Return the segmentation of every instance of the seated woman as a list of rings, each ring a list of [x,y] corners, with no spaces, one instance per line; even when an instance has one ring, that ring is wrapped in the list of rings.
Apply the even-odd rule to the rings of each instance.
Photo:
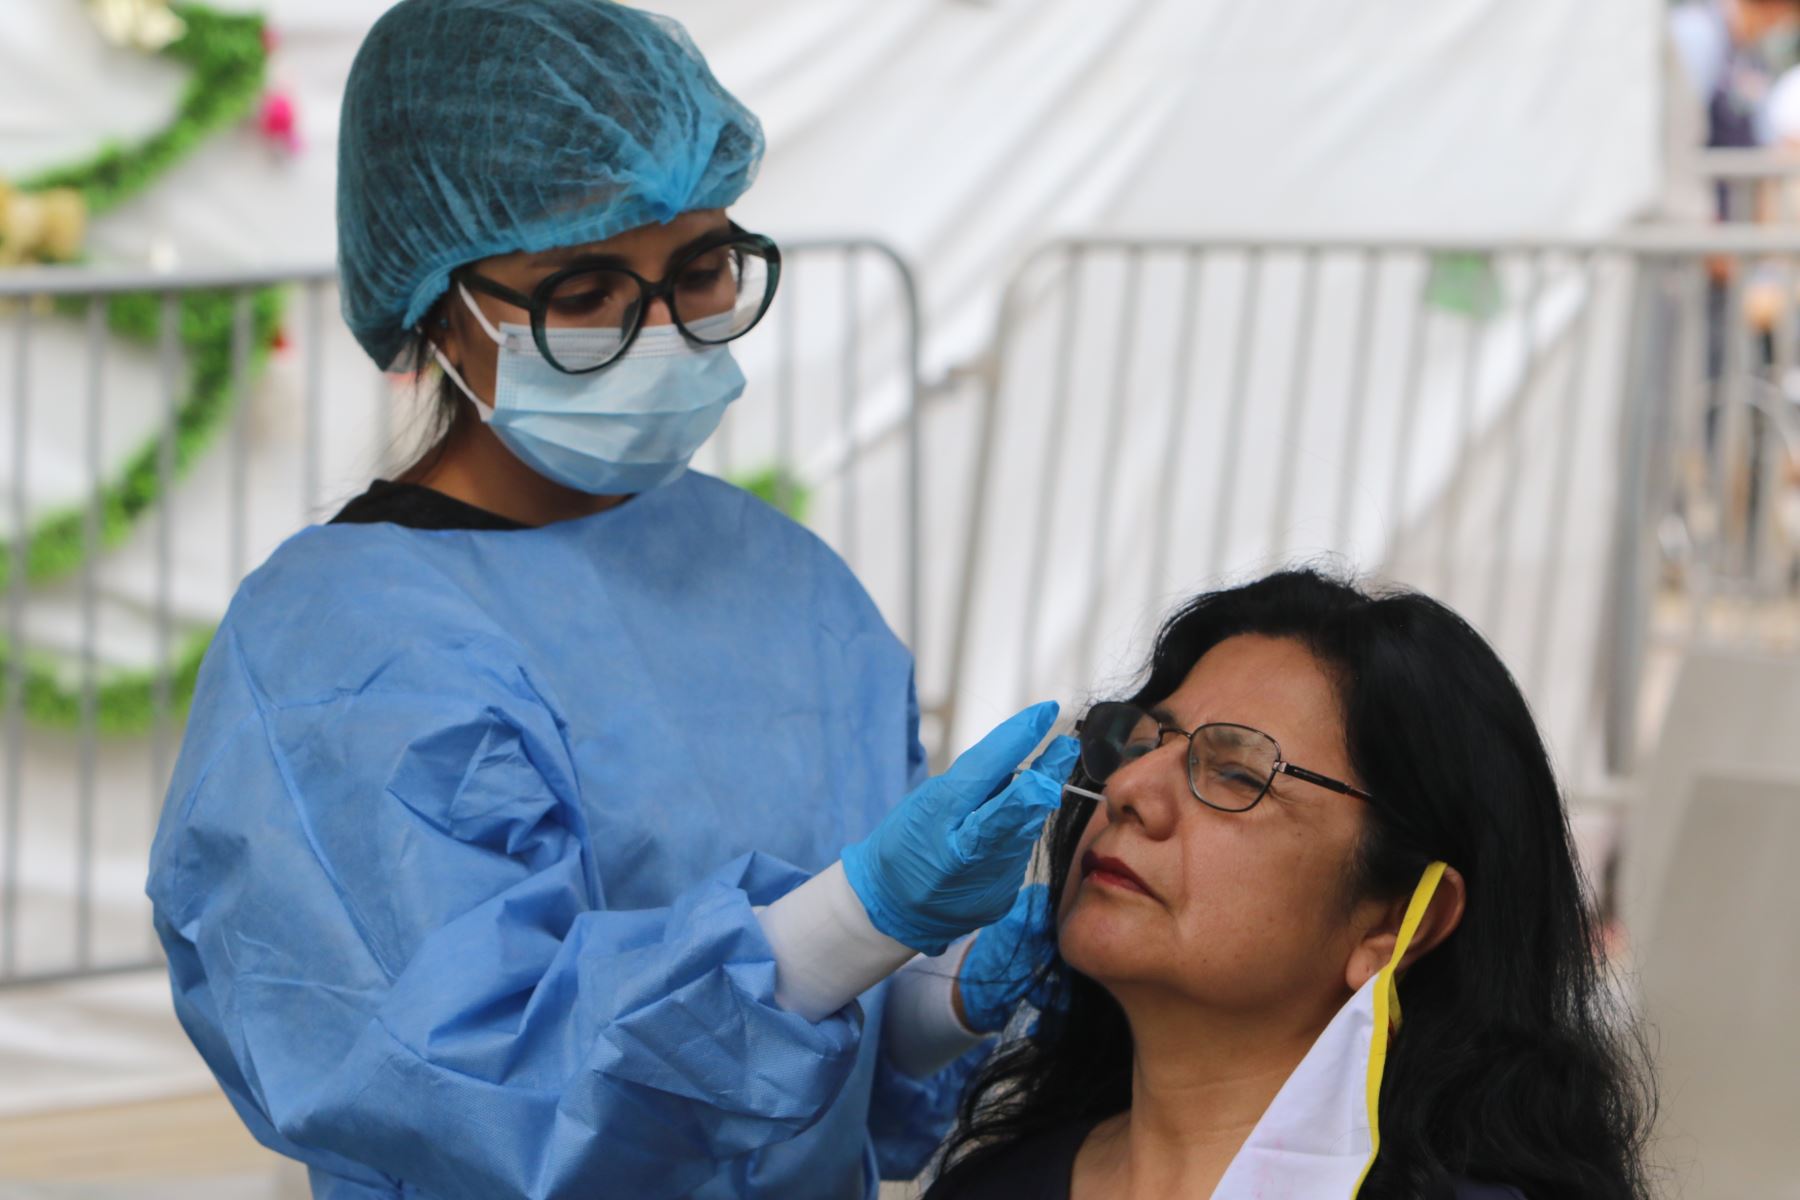
[[[1595,930],[1580,886],[1557,782],[1523,696],[1489,645],[1449,608],[1412,592],[1371,593],[1303,570],[1195,598],[1161,629],[1145,683],[1125,702],[1094,705],[1079,728],[1081,760],[1048,838],[1051,872],[1042,966],[1017,969],[1041,1011],[1032,1033],[1001,1048],[972,1083],[928,1200],[1182,1197],[1398,1200],[1645,1197],[1643,1142],[1651,1094],[1638,1036],[1607,1007]]]

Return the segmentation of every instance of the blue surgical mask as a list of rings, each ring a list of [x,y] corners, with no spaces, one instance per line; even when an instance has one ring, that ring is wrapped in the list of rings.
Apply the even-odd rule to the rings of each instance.
[[[482,419],[511,451],[539,473],[570,488],[599,496],[645,492],[679,478],[693,455],[716,429],[727,407],[743,393],[746,380],[726,345],[694,345],[673,325],[645,327],[623,356],[596,372],[574,375],[557,370],[538,350],[529,326],[503,323],[496,329],[459,283],[458,293],[499,349],[493,405],[480,400],[438,348],[432,350],[440,366],[477,407]],[[615,330],[546,329],[552,352],[563,363],[607,356],[616,348],[619,335]],[[733,318],[729,313],[714,319],[727,327]],[[695,325],[705,335],[707,321]]]

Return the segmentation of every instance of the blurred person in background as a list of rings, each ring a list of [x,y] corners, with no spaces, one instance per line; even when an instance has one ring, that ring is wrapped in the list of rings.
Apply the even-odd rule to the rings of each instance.
[[[1706,148],[1753,148],[1763,143],[1758,117],[1772,84],[1772,72],[1762,47],[1772,39],[1800,31],[1800,0],[1688,0],[1672,9],[1669,19],[1670,34],[1693,99],[1704,107]]]
[[[940,1142],[995,1012],[954,976],[1013,953],[1025,867],[1075,755],[1067,738],[1019,772],[1056,717],[1054,704],[1019,713],[936,778],[926,780],[910,658],[845,565],[811,533],[740,490],[685,469],[745,385],[728,347],[766,313],[780,278],[780,250],[726,214],[756,174],[763,134],[674,22],[602,0],[403,0],[377,21],[356,58],[342,108],[338,216],[343,315],[381,368],[441,367],[436,441],[399,480],[377,482],[329,523],[294,536],[242,584],[204,662],[147,882],[183,1025],[255,1137],[308,1166],[315,1197],[873,1197],[880,1177],[911,1178]]]
[[[1769,140],[1763,112],[1774,78],[1764,47],[1772,40],[1800,29],[1800,0],[1683,0],[1670,10],[1664,75],[1669,85],[1665,99],[1665,187],[1660,209],[1666,219],[1694,222],[1751,218],[1754,213],[1732,211],[1739,199],[1724,182],[1715,183],[1709,195],[1697,153],[1704,149],[1755,149]],[[1730,259],[1716,258],[1709,262],[1709,273],[1716,282],[1730,275]]]
[[[1006,977],[1039,1013],[1030,1034],[1002,1047],[975,1079],[928,1200],[1122,1200],[1174,1196],[1324,1200],[1646,1200],[1643,1149],[1654,1098],[1641,1040],[1607,995],[1595,919],[1586,905],[1558,783],[1524,698],[1493,650],[1456,613],[1415,592],[1373,593],[1303,570],[1196,597],[1161,628],[1144,682],[1125,700],[1094,704],[1079,726],[1079,764],[1067,802],[1047,835],[1051,884],[1040,940]]]

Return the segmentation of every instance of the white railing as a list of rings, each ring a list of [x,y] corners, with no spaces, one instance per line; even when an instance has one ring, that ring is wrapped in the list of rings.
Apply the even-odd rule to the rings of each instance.
[[[1734,228],[1700,232],[1646,229],[1610,239],[1412,240],[1383,242],[1067,239],[1042,248],[1019,269],[1006,294],[979,420],[973,533],[965,548],[944,720],[956,745],[1017,704],[1042,694],[1077,701],[1126,682],[1144,654],[1154,619],[1190,593],[1288,561],[1318,560],[1421,587],[1454,605],[1489,636],[1522,680],[1568,779],[1598,792],[1634,765],[1644,662],[1653,640],[1737,636],[1745,623],[1721,619],[1721,597],[1737,597],[1764,614],[1792,601],[1798,527],[1775,519],[1793,501],[1791,436],[1751,437],[1753,413],[1790,430],[1789,373],[1800,320],[1793,289],[1767,335],[1740,314],[1751,266],[1793,273],[1800,234]],[[1768,491],[1757,511],[1729,502],[1748,474]],[[1709,291],[1707,264],[1722,260],[1738,268]],[[1751,635],[1782,641],[1780,621]]]
[[[1567,775],[1583,787],[1632,767],[1647,656],[1701,637],[1792,646],[1796,549],[1793,402],[1800,234],[1736,227],[1702,232],[1644,230],[1609,239],[1380,242],[1068,239],[1039,248],[1010,280],[992,347],[971,370],[922,386],[917,291],[901,257],[867,239],[788,244],[783,290],[766,328],[737,344],[752,385],[698,464],[789,504],[848,559],[918,655],[928,746],[939,761],[1026,698],[1082,703],[1135,670],[1154,620],[1192,591],[1295,559],[1320,559],[1423,587],[1458,607],[1496,642],[1530,695]],[[0,705],[0,984],[140,966],[153,956],[140,884],[194,658],[244,572],[289,534],[400,464],[412,382],[377,377],[335,319],[329,270],[166,276],[42,270],[0,275],[0,533],[8,541]],[[1754,316],[1744,297],[1774,279],[1773,317]]]
[[[148,846],[180,736],[184,701],[207,638],[244,574],[296,529],[327,518],[370,480],[405,466],[413,445],[405,429],[432,398],[416,381],[376,373],[337,319],[334,271],[309,268],[162,274],[48,268],[0,274],[0,528],[4,615],[0,661],[0,984],[134,968],[154,960],[142,884]],[[751,386],[698,464],[743,482],[804,517],[853,564],[897,630],[919,642],[918,303],[909,266],[880,242],[852,239],[787,242],[781,293],[762,330],[736,345]]]

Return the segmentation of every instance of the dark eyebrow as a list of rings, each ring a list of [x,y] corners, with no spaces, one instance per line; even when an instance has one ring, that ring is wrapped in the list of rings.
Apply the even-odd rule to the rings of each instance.
[[[560,267],[578,265],[586,267],[633,270],[623,257],[616,255],[587,253],[579,246],[553,247],[535,254],[527,261],[530,267]],[[676,247],[666,262],[671,263],[679,260],[704,243],[715,240],[730,233],[732,228],[728,222],[699,235]]]
[[[1147,714],[1157,721],[1159,726],[1180,729],[1176,719],[1170,710],[1163,706],[1159,705],[1147,710]]]

